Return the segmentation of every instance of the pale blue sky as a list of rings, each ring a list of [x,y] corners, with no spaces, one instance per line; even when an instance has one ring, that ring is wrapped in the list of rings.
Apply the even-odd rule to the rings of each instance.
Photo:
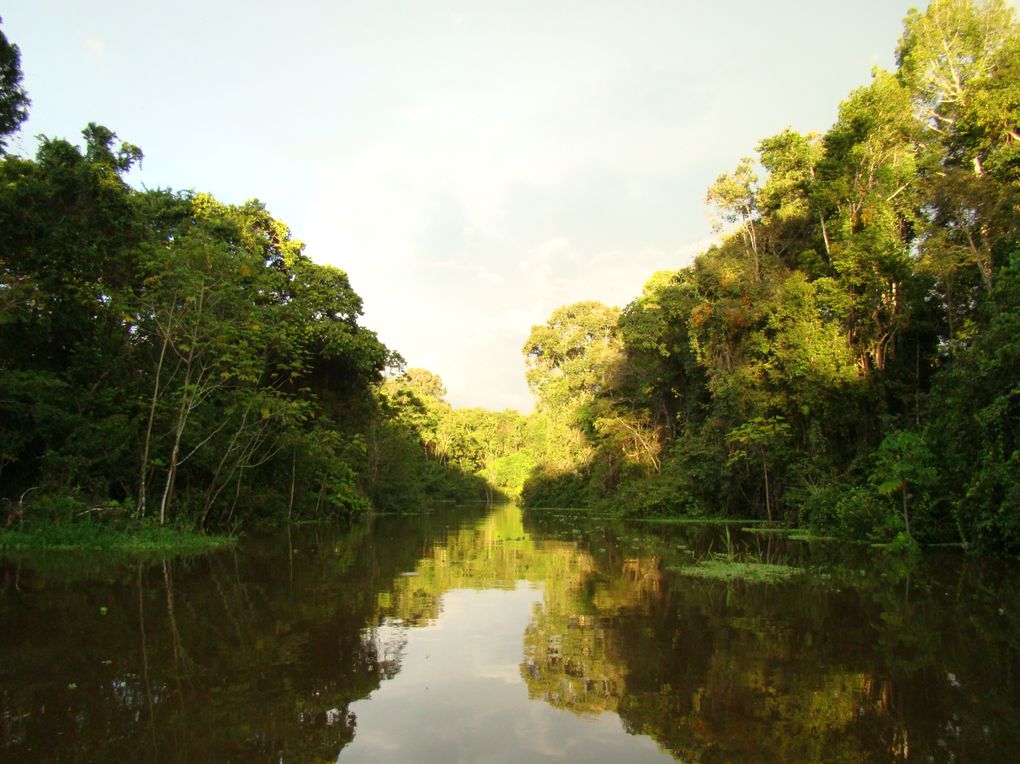
[[[375,2],[70,2],[13,0],[3,4],[3,31],[20,48],[32,115],[12,150],[32,153],[35,133],[74,139],[89,120],[103,123],[145,151],[144,167],[130,178],[135,185],[208,191],[227,203],[258,197],[303,240],[312,259],[344,268],[366,303],[365,323],[415,365],[442,375],[454,404],[530,409],[520,349],[530,329],[559,305],[590,298],[623,306],[654,270],[685,266],[711,235],[703,201],[706,187],[764,138],[789,126],[802,131],[825,131],[850,89],[868,83],[871,66],[891,67],[902,18],[913,3],[897,0],[708,2],[664,1]]]

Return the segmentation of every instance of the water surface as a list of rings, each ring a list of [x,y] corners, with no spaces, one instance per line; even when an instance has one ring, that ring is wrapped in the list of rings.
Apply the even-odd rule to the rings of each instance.
[[[101,560],[89,555],[55,554],[4,560],[0,585],[0,758],[6,761],[684,761],[713,762],[1016,761],[1020,743],[1020,601],[1015,567],[970,561],[952,552],[917,560],[712,526],[625,524],[583,513],[471,507],[436,510],[417,517],[383,516],[351,528],[308,526],[246,540],[235,550],[189,559]],[[724,582],[685,576],[684,567],[706,559],[739,559],[793,565],[800,575],[775,583]]]

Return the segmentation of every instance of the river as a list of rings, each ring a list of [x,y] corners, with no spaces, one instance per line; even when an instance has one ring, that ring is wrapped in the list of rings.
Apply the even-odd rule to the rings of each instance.
[[[382,516],[348,527],[311,525],[245,538],[231,550],[192,558],[144,559],[58,553],[5,559],[0,574],[0,757],[3,761],[530,762],[879,762],[894,761],[1013,762],[1020,759],[1020,582],[1017,566],[975,561],[949,549],[913,559],[862,547],[793,540],[736,526],[628,523],[578,512],[476,506],[437,509],[415,516]],[[791,573],[768,582],[695,576],[709,562]]]

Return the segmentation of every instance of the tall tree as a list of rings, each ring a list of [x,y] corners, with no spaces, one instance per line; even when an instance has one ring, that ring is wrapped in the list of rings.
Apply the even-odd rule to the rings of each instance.
[[[30,101],[22,85],[22,77],[20,53],[18,46],[11,43],[0,30],[0,157],[4,154],[8,137],[19,129],[20,125],[27,119]]]
[[[997,66],[999,53],[1015,39],[1016,31],[1012,21],[1012,9],[1002,0],[933,0],[923,13],[912,8],[904,22],[904,33],[896,50],[900,77],[914,94],[917,113],[929,129],[942,133],[953,131],[961,114],[968,106],[974,84],[989,77]],[[974,169],[980,172],[980,163]]]
[[[585,402],[606,385],[606,377],[618,355],[619,343],[615,333],[620,310],[591,300],[558,308],[552,314],[546,324],[533,327],[523,349],[526,361],[528,383],[543,405],[555,408],[574,407]]]

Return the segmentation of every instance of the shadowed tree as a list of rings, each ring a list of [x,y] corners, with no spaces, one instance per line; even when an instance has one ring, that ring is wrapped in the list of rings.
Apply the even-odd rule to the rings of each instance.
[[[11,44],[1,30],[0,33],[0,157],[5,153],[6,141],[7,137],[14,133],[27,118],[30,101],[22,85],[22,73],[20,65],[20,51],[17,45]]]

